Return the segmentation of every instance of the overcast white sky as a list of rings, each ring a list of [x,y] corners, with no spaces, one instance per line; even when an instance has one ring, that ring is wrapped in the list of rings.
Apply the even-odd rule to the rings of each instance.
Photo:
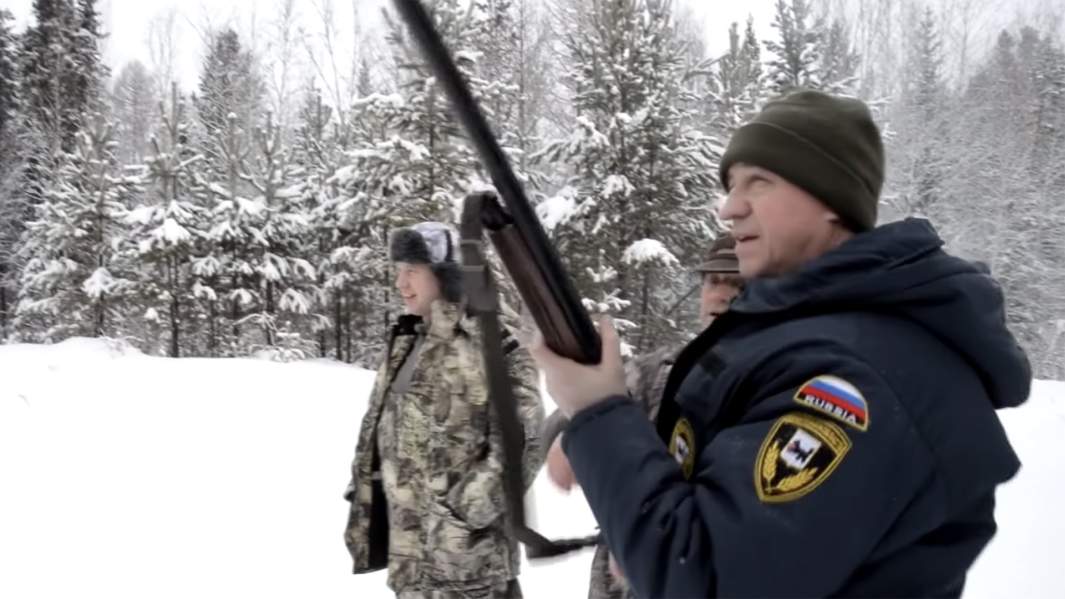
[[[248,41],[257,30],[257,49],[262,50],[267,38],[265,34],[276,17],[280,0],[112,0],[98,0],[104,26],[110,34],[104,46],[105,60],[116,74],[126,62],[137,58],[149,65],[146,40],[149,24],[153,18],[176,8],[178,16],[177,33],[179,49],[177,71],[182,88],[192,91],[197,81],[204,47],[200,33],[210,26],[232,25]],[[760,38],[769,37],[772,31],[770,27],[775,0],[677,0],[677,4],[689,6],[703,26],[708,47],[712,53],[720,53],[727,43],[727,27],[731,21],[745,22],[748,15],[753,15]],[[297,19],[307,27],[310,36],[317,36],[322,28],[321,9],[326,2],[333,2],[334,9],[333,23],[339,33],[340,63],[350,50],[355,10],[359,12],[363,29],[380,28],[380,8],[391,4],[391,0],[296,0]],[[985,12],[989,19],[1005,24],[1020,14],[1060,13],[1063,0],[927,0],[934,6],[947,7],[974,1],[995,7]],[[21,30],[31,19],[33,0],[0,0],[0,8],[8,8],[16,16],[16,29]],[[998,25],[984,23],[984,32],[993,32]],[[857,0],[828,0],[854,6]],[[1065,22],[1058,21],[1058,25],[1065,36]],[[338,70],[345,72],[349,66],[339,63]],[[306,50],[299,47],[300,59],[306,56]]]
[[[197,81],[203,49],[199,34],[207,23],[218,25],[229,22],[244,35],[248,35],[254,25],[261,31],[267,28],[278,12],[279,0],[194,0],[182,2],[175,0],[99,0],[98,7],[102,14],[105,28],[110,34],[105,46],[105,58],[115,74],[128,60],[139,59],[148,64],[146,41],[149,21],[177,6],[179,16],[179,71],[182,87],[192,89]],[[748,0],[744,2],[726,2],[706,0],[680,0],[692,7],[698,18],[707,22],[707,41],[713,51],[719,51],[727,42],[727,24],[732,21],[745,21],[749,13],[753,14],[760,30],[768,28],[773,9],[774,0]],[[390,5],[390,0],[333,0],[336,26],[340,32],[351,32],[355,6],[364,19],[364,26],[378,27],[380,7]],[[33,0],[0,0],[0,8],[7,8],[16,16],[16,30],[20,30],[31,20]],[[326,0],[296,0],[297,11],[310,29],[320,30],[319,10]]]

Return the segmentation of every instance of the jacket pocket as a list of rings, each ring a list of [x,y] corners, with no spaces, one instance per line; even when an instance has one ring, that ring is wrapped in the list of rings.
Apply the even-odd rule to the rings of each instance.
[[[511,549],[501,527],[495,525],[483,528],[473,528],[443,503],[433,503],[428,520],[427,541],[430,559],[424,572],[432,582],[449,583],[496,579],[510,575],[509,568]]]

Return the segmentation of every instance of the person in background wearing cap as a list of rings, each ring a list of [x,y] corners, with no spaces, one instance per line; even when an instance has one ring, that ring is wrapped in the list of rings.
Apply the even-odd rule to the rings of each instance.
[[[745,289],[725,313],[680,353],[669,377],[655,428],[627,396],[617,335],[609,318],[600,320],[603,359],[592,367],[557,356],[538,337],[530,351],[543,371],[549,393],[570,419],[561,442],[574,474],[630,587],[642,598],[685,597],[960,596],[970,566],[995,533],[994,502],[996,486],[1013,477],[1020,465],[995,411],[1025,402],[1032,378],[1027,357],[1006,327],[1002,290],[981,268],[943,252],[941,239],[927,220],[911,219],[875,226],[885,161],[880,134],[864,102],[811,91],[799,91],[773,101],[734,134],[720,163],[720,177],[729,194],[720,216],[731,223]]]
[[[715,319],[725,313],[731,303],[743,288],[743,283],[735,250],[735,238],[729,233],[725,233],[716,239],[711,247],[706,261],[697,267],[696,271],[701,277],[699,313],[700,323],[703,329],[709,327]]]
[[[455,233],[447,225],[429,222],[396,231],[390,242],[390,257],[397,271],[396,286],[407,310],[392,329],[359,434],[347,498],[352,504],[344,538],[353,558],[355,574],[388,567],[388,585],[400,599],[521,598],[518,580],[520,556],[516,541],[508,537],[504,526],[503,451],[501,434],[489,407],[478,324],[465,312]],[[504,351],[525,435],[523,474],[528,488],[541,464],[538,437],[543,418],[537,373],[527,353],[510,334],[504,331]]]
[[[700,325],[704,329],[728,309],[729,304],[741,290],[743,285],[734,249],[735,242],[731,234],[725,233],[714,240],[704,262],[694,270],[700,277],[700,294],[699,313]],[[653,421],[656,417],[660,400],[670,371],[680,348],[667,346],[635,358],[626,365],[626,386],[634,400],[642,406],[649,419]],[[633,598],[605,545],[601,544],[596,549],[592,563],[588,599],[612,599]],[[568,490],[575,484],[574,474],[561,447],[561,431],[568,422],[561,411],[557,411],[546,419],[542,442],[549,447],[546,459],[548,477],[558,487]]]

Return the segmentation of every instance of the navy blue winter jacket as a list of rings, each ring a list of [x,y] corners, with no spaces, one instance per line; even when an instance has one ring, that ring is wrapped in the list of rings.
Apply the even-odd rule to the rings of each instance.
[[[563,446],[606,540],[637,596],[642,598],[868,596],[960,596],[968,568],[995,532],[994,490],[1020,467],[994,409],[1020,405],[1028,396],[1031,377],[1027,358],[1005,326],[1002,291],[990,277],[970,263],[943,253],[939,236],[927,221],[910,219],[862,233],[791,275],[752,281],[730,309],[681,353],[670,377],[656,430],[636,404],[615,397],[577,414],[565,432]]]

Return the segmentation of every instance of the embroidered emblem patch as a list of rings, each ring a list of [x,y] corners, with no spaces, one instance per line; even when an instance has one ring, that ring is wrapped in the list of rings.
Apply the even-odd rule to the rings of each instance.
[[[690,423],[686,418],[680,418],[674,427],[669,446],[669,451],[681,466],[684,475],[686,479],[690,479],[693,470],[694,464],[695,441],[694,432]]]
[[[836,424],[801,412],[793,412],[783,416],[776,421],[763,442],[755,464],[754,478],[758,498],[764,502],[783,502],[797,499],[809,493],[829,477],[851,447],[851,443],[845,432]]]
[[[868,429],[869,419],[868,405],[864,397],[858,389],[848,382],[836,376],[822,375],[812,379],[800,387],[793,398],[799,404],[826,414],[837,420],[864,432]]]

